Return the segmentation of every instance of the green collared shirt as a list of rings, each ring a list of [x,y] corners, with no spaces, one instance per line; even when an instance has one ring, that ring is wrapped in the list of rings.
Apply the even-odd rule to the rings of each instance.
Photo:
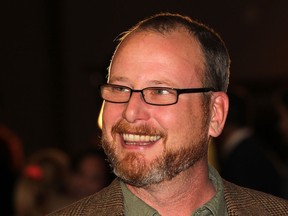
[[[195,210],[195,212],[191,213],[191,216],[228,216],[227,209],[224,197],[224,193],[222,180],[218,172],[211,166],[209,166],[209,178],[212,182],[216,190],[215,196],[201,207]],[[126,186],[122,181],[121,183],[121,187],[123,194],[124,198],[125,214],[127,216],[133,216],[137,215],[146,216],[161,216],[157,211],[133,194]]]

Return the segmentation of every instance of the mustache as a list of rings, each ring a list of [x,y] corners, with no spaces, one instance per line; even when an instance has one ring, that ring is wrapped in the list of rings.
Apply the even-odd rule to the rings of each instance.
[[[113,136],[118,133],[119,134],[128,133],[144,135],[159,135],[162,137],[166,136],[167,133],[165,131],[161,130],[158,129],[152,126],[145,123],[145,124],[135,126],[130,124],[126,121],[122,119],[123,120],[119,120],[112,128],[112,136]]]

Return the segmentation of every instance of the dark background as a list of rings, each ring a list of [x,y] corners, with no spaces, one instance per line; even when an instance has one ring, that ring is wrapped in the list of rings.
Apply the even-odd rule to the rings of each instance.
[[[153,0],[139,1],[85,0],[81,1],[69,0],[63,1],[55,0],[2,1],[0,8],[1,20],[1,51],[0,80],[0,120],[19,135],[23,141],[25,153],[29,154],[41,148],[48,147],[58,147],[68,151],[75,151],[89,144],[99,133],[97,122],[98,114],[101,103],[96,86],[100,83],[105,82],[106,69],[116,43],[112,42],[119,33],[126,30],[137,21],[156,12],[179,12],[192,17],[207,24],[218,31],[226,43],[232,59],[231,72],[231,86],[241,84],[247,87],[258,108],[257,116],[258,124],[269,130],[270,125],[269,121],[275,117],[269,113],[269,96],[274,89],[288,80],[288,7],[288,0],[248,0],[234,1],[222,0],[218,1],[208,0],[197,1],[189,0]]]

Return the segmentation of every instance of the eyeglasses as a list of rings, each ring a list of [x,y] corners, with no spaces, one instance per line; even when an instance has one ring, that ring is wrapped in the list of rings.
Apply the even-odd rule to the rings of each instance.
[[[202,93],[204,92],[217,91],[213,88],[194,88],[180,89],[165,87],[148,87],[141,90],[135,90],[130,88],[126,86],[110,84],[104,84],[99,86],[100,91],[102,99],[109,102],[116,103],[125,103],[129,102],[133,92],[140,92],[144,100],[147,104],[161,106],[172,105],[178,103],[178,95],[186,93]]]

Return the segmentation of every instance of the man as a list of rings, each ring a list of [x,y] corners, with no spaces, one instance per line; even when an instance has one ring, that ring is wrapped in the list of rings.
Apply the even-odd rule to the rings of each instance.
[[[228,98],[226,94],[228,83],[230,59],[224,44],[218,35],[205,26],[181,15],[165,13],[156,15],[140,22],[122,36],[110,63],[108,82],[100,87],[102,97],[105,101],[103,107],[103,122],[102,127],[103,133],[102,144],[118,178],[109,186],[98,193],[79,201],[72,205],[51,215],[54,215],[199,215],[283,215],[288,214],[288,202],[270,195],[239,187],[222,179],[214,168],[208,165],[207,153],[209,140],[220,135],[224,125],[228,110]]]

